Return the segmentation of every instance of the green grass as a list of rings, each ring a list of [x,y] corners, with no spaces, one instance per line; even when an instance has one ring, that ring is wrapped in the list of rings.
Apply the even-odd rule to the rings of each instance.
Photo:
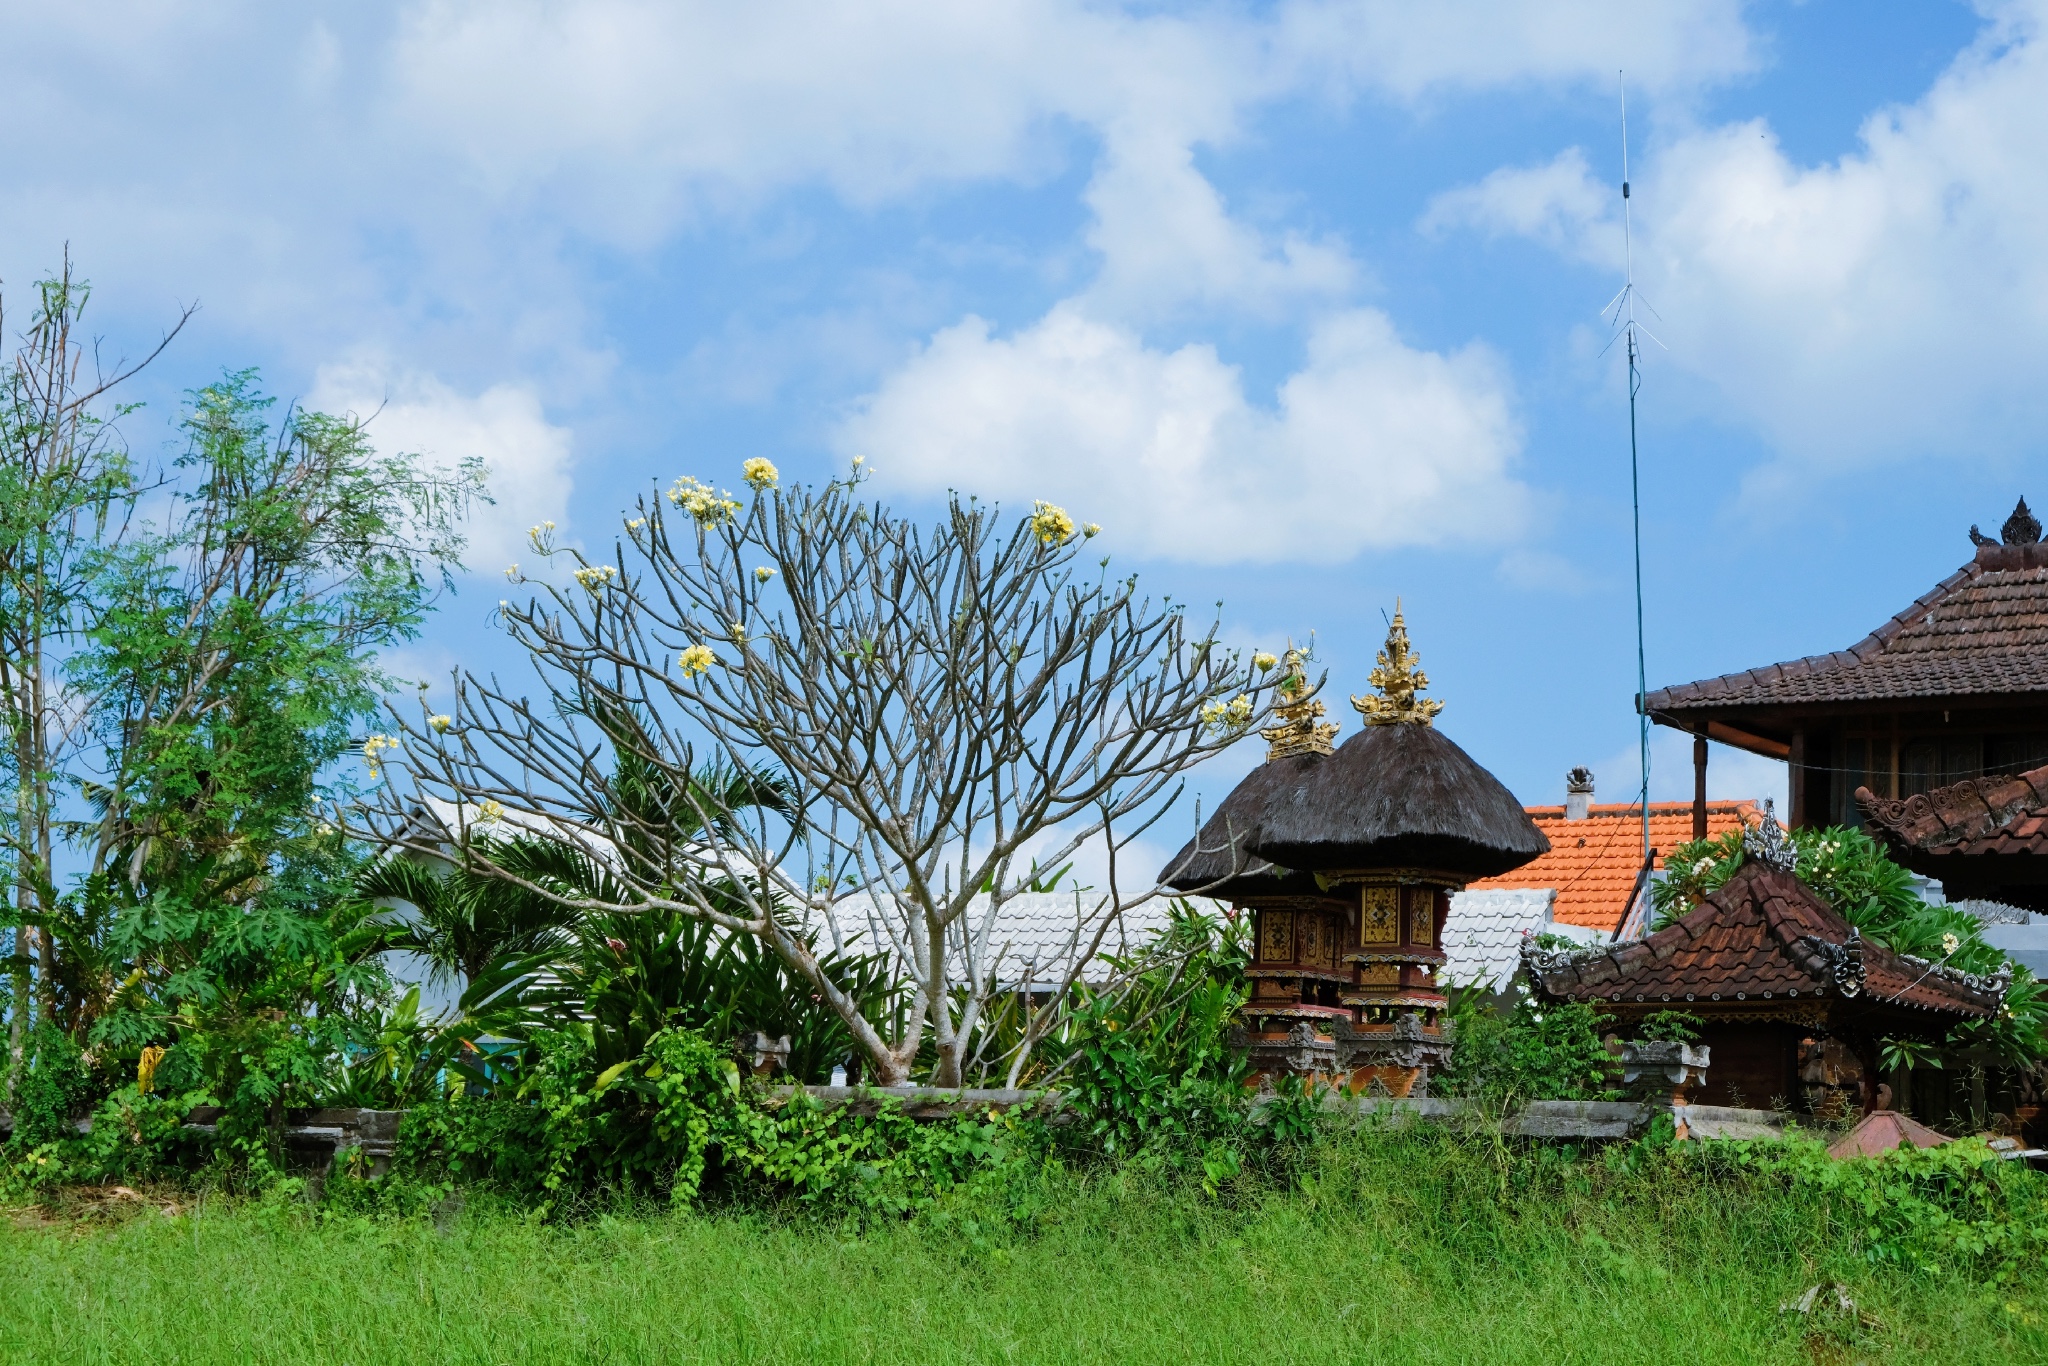
[[[764,1362],[1495,1363],[2011,1362],[2048,1359],[2048,1289],[2038,1275],[1991,1287],[1958,1270],[1907,1272],[1866,1261],[1843,1214],[1807,1198],[1655,1164],[1644,1174],[1542,1152],[1521,1157],[1440,1137],[1363,1137],[1324,1144],[1298,1184],[1252,1183],[1217,1197],[1141,1173],[1049,1177],[1044,1207],[1026,1230],[979,1236],[968,1215],[863,1229],[755,1214],[612,1214],[551,1226],[504,1210],[433,1221],[323,1216],[287,1206],[215,1203],[173,1218],[152,1212],[109,1224],[65,1220],[0,1224],[0,1359],[10,1363],[373,1363]],[[1810,1284],[1843,1280],[1874,1325],[1833,1317],[1816,1326],[1778,1309]]]

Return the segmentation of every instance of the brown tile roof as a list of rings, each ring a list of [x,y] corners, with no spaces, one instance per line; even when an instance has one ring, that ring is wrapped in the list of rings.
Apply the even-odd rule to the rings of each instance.
[[[1850,925],[1791,873],[1752,859],[1693,912],[1643,940],[1575,954],[1530,954],[1531,977],[1543,993],[1558,998],[1626,1004],[1644,1003],[1696,1009],[1716,1002],[1723,1009],[1820,1001],[1887,1010],[1907,1009],[1975,1017],[1991,1015],[2003,999],[2000,985],[1911,959],[1853,935]]]
[[[1875,1157],[1903,1146],[1926,1148],[1947,1144],[1953,1140],[1897,1111],[1875,1110],[1864,1117],[1855,1127],[1828,1148],[1829,1156],[1838,1160],[1854,1157]]]
[[[1918,699],[1951,696],[2048,692],[2048,543],[1980,546],[1973,560],[1858,643],[1843,650],[1657,690],[1647,699],[1651,713],[1680,714],[1717,708]]]
[[[1587,820],[1567,821],[1562,806],[1538,806],[1525,809],[1550,842],[1550,851],[1512,872],[1468,884],[1473,889],[1555,888],[1554,920],[1612,933],[1622,922],[1641,867],[1642,829],[1639,807],[1632,804],[1592,805]],[[1658,868],[1663,866],[1662,854],[1692,839],[1692,806],[1688,803],[1652,803],[1650,808],[1651,846],[1659,851]],[[1754,822],[1758,812],[1753,802],[1711,802],[1707,808],[1710,838]]]
[[[1900,799],[1879,799],[1865,787],[1857,790],[1857,800],[1869,824],[1901,855],[2048,855],[2048,766],[2013,775],[1975,778]]]

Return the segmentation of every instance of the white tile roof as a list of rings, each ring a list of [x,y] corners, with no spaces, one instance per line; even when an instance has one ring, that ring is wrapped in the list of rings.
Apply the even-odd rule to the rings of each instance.
[[[1005,984],[1028,982],[1054,984],[1063,979],[1075,956],[1088,948],[1099,922],[1096,918],[1097,893],[1080,893],[1079,904],[1074,892],[1016,894],[1003,904],[989,937],[989,957],[996,979]],[[1089,968],[1083,968],[1084,981],[1104,975],[1093,967],[1106,957],[1126,955],[1142,947],[1169,922],[1169,901],[1159,897],[1127,911],[1109,927]],[[873,952],[890,944],[886,929],[868,923],[865,903],[843,902],[835,917],[842,941],[851,951]],[[987,919],[989,900],[985,895],[977,897],[955,927],[955,932],[978,932]],[[1221,904],[1195,899],[1202,910],[1221,915]],[[1084,913],[1089,918],[1084,929],[1077,924]]]
[[[1526,934],[1553,933],[1587,944],[1606,940],[1601,931],[1553,921],[1555,888],[1525,889],[1479,889],[1454,893],[1443,935],[1443,947],[1449,960],[1443,974],[1445,983],[1462,987],[1490,983],[1503,988],[1520,966],[1520,948]]]

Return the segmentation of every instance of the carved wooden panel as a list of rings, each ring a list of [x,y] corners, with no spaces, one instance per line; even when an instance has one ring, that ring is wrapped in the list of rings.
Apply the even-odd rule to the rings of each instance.
[[[1399,888],[1388,886],[1365,886],[1361,893],[1360,944],[1390,944],[1399,942]]]
[[[1294,913],[1290,911],[1266,910],[1260,915],[1259,961],[1266,963],[1289,963],[1294,961]]]
[[[1328,917],[1314,913],[1305,913],[1300,918],[1300,930],[1301,962],[1306,965],[1334,970],[1336,958],[1336,946],[1334,928]]]
[[[1409,887],[1403,889],[1407,900],[1410,920],[1410,942],[1419,945],[1429,946],[1433,941],[1435,906],[1435,894],[1433,889],[1426,887]]]
[[[1397,963],[1369,963],[1361,965],[1359,971],[1361,984],[1369,986],[1395,986],[1399,984],[1400,968]]]

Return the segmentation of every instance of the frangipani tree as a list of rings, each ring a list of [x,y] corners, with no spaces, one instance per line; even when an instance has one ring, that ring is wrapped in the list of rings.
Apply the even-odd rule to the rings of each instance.
[[[557,543],[551,524],[533,529],[535,555],[567,572],[551,584],[508,571],[532,596],[500,607],[511,636],[531,653],[542,687],[537,696],[471,673],[458,675],[451,713],[403,720],[404,777],[385,788],[382,834],[401,843],[427,839],[405,813],[427,795],[452,802],[461,819],[541,821],[615,869],[619,901],[576,900],[586,912],[672,907],[767,941],[845,1020],[881,1083],[903,1082],[923,1047],[935,1052],[934,1083],[961,1085],[991,1003],[1020,981],[1000,960],[999,917],[1037,873],[1092,848],[1100,885],[1076,894],[1068,948],[1052,972],[1036,963],[1032,987],[1057,1003],[1124,913],[1166,891],[1120,858],[1173,804],[1187,769],[1247,731],[1266,712],[1270,655],[1247,661],[1219,644],[1215,623],[1193,630],[1178,604],[1141,598],[1135,583],[1081,557],[1094,531],[1044,502],[1022,519],[955,495],[935,525],[919,525],[864,495],[860,468],[821,487],[781,486],[772,464],[750,460],[742,498],[687,477],[638,501],[607,561]],[[901,1020],[870,1022],[821,965],[813,943],[889,953],[913,990]],[[1060,1010],[1055,1004],[974,1067],[1017,1082]],[[708,767],[761,776],[778,790],[770,804],[695,778]]]

